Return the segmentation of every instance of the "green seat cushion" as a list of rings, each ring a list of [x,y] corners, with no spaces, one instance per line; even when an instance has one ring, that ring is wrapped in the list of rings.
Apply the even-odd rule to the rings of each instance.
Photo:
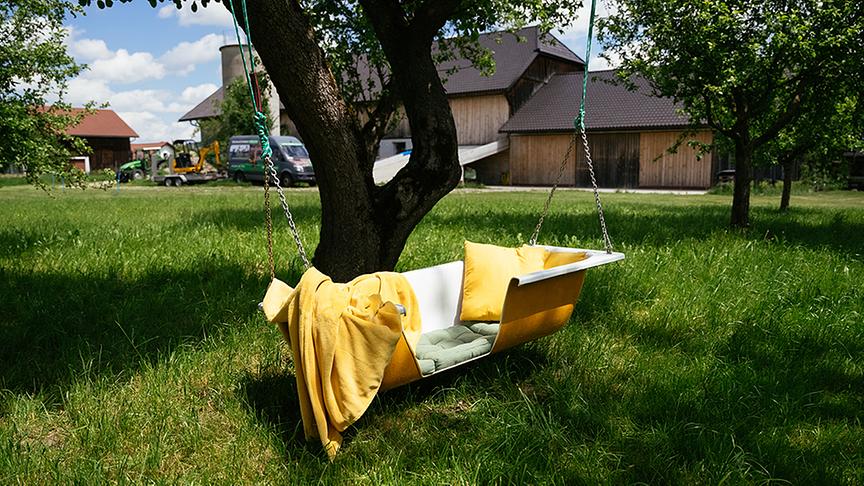
[[[499,329],[499,323],[472,323],[465,325],[455,325],[451,327],[422,334],[416,348],[416,356],[420,365],[421,373],[425,375],[454,366],[465,361],[490,353]]]

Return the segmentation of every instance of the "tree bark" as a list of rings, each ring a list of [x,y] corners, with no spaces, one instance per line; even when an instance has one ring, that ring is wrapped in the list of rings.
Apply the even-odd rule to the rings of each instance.
[[[782,163],[783,171],[783,183],[780,207],[780,212],[787,212],[790,204],[792,180],[792,176],[794,167],[794,158],[790,157]]]
[[[422,26],[407,22],[398,2],[368,2],[364,6],[385,49],[391,68],[391,75],[405,108],[412,132],[413,151],[408,164],[393,180],[381,188],[374,184],[372,173],[376,153],[349,102],[345,100],[327,63],[308,18],[297,0],[265,0],[247,3],[254,46],[310,154],[318,184],[322,210],[320,239],[313,258],[313,265],[336,281],[346,281],[360,274],[393,269],[412,230],[436,203],[458,183],[460,174],[455,126],[446,96],[431,55],[433,37],[447,19],[445,11],[439,26],[429,24],[428,16],[414,17]]]
[[[750,194],[752,175],[752,150],[746,142],[740,139],[735,139],[735,176],[733,194],[733,200],[731,218],[731,224],[733,227],[744,228],[749,227],[750,223],[749,218]]]

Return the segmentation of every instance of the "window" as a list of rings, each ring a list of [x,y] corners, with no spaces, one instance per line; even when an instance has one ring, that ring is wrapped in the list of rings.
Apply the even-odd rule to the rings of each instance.
[[[296,158],[309,158],[308,152],[306,151],[305,146],[298,144],[281,144],[281,146],[285,152],[289,157]]]

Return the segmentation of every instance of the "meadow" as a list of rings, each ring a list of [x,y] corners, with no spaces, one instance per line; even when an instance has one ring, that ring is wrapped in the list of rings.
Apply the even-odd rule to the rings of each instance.
[[[337,461],[329,463],[319,443],[303,441],[289,347],[255,309],[268,282],[260,187],[149,188],[42,192],[28,186],[0,187],[0,461],[0,484],[138,483],[273,484],[462,484],[733,483],[862,484],[864,469],[864,192],[794,194],[789,214],[776,212],[777,196],[754,196],[750,230],[728,230],[730,196],[603,195],[611,237],[627,260],[590,273],[570,324],[558,333],[448,373],[380,395],[348,434]],[[413,233],[397,269],[407,270],[461,258],[464,239],[510,246],[522,244],[532,232],[546,193],[463,190],[447,196]],[[602,246],[591,193],[563,191],[556,196],[539,241],[545,244],[597,248]],[[288,192],[307,249],[314,249],[319,228],[318,192],[305,188]],[[276,220],[277,275],[294,283],[302,271],[284,220]]]

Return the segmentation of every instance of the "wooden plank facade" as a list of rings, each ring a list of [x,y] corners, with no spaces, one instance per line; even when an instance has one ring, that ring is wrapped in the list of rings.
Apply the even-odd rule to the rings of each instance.
[[[640,136],[639,132],[625,132],[623,133],[589,133],[588,140],[598,186],[605,188],[636,188],[640,186],[639,173],[639,158]],[[581,187],[591,187],[590,177],[583,144],[580,138],[574,149],[576,156],[576,186]]]
[[[683,144],[674,155],[666,151],[675,143],[681,132],[674,131],[654,132],[589,133],[588,138],[598,186],[609,188],[709,188],[712,182],[712,153],[707,153],[697,160],[696,151]],[[510,183],[514,185],[552,185],[571,139],[572,134],[510,134]],[[577,141],[561,179],[562,186],[591,187],[590,179],[581,140]],[[712,139],[711,131],[701,131],[691,138],[703,143],[710,143]]]
[[[129,137],[122,138],[118,137],[83,137],[92,151],[84,155],[90,156],[90,170],[94,171],[107,168],[117,170],[119,166],[129,161],[131,157],[131,146]]]
[[[639,147],[639,187],[706,188],[711,187],[712,181],[713,154],[710,152],[697,159],[697,151],[686,144],[681,144],[674,154],[668,152],[669,148],[673,146],[681,135],[680,131],[665,131],[661,132],[644,132],[640,134]],[[695,140],[702,143],[712,143],[712,135],[710,131],[702,131],[688,137],[688,140]]]
[[[552,185],[555,181],[561,162],[566,152],[571,137],[566,134],[555,134],[533,135],[511,134],[510,139],[510,184],[515,185]],[[572,187],[575,183],[575,172],[571,170],[562,174],[561,185]],[[572,170],[575,162],[575,153],[571,153],[568,163]]]
[[[504,95],[482,95],[480,96],[452,97],[449,101],[457,131],[457,140],[460,145],[482,145],[496,140],[499,136],[498,131],[501,127],[510,117],[510,109],[507,99]]]

